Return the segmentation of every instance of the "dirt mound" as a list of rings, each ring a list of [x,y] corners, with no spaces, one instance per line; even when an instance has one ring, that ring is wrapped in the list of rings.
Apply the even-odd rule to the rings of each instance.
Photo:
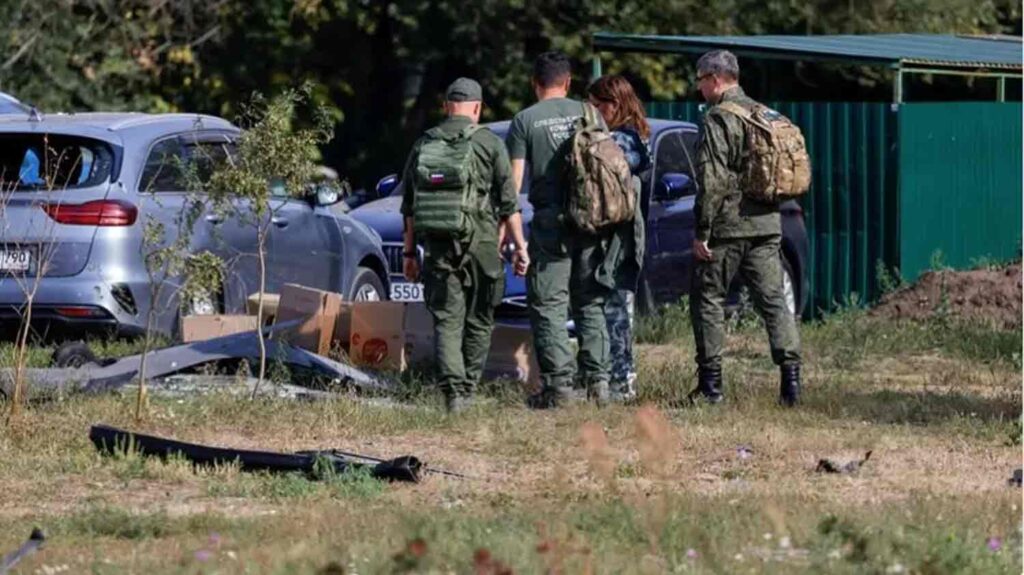
[[[871,315],[892,319],[927,319],[947,314],[952,317],[985,322],[998,327],[1009,329],[1019,328],[1022,324],[1022,268],[1020,262],[998,269],[982,269],[966,271],[936,271],[924,273],[914,285],[884,296],[876,307],[871,311]]]

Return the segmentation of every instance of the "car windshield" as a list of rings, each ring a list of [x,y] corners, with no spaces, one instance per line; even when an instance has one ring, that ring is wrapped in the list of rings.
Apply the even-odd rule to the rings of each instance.
[[[0,114],[24,114],[26,115],[30,113],[30,107],[20,102],[16,99],[4,93],[0,93]]]
[[[100,141],[88,138],[49,134],[0,134],[0,190],[52,190],[71,189],[95,186],[108,180],[113,166],[113,156],[110,146]]]

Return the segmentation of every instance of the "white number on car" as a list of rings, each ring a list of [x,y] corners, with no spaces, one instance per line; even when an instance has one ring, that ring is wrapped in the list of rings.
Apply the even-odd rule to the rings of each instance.
[[[26,250],[18,250],[0,249],[0,272],[26,272],[31,270],[32,256],[30,251]]]
[[[413,302],[419,302],[424,300],[423,287],[422,283],[392,283],[390,289],[390,298],[392,301]]]

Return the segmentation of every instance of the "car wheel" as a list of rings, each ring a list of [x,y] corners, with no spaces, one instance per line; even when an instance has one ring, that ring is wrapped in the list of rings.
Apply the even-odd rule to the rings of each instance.
[[[372,270],[361,266],[357,268],[350,292],[350,301],[360,302],[373,301],[382,301],[386,299],[383,284],[379,276]]]
[[[100,365],[99,361],[91,349],[83,342],[69,342],[59,346],[54,351],[51,359],[53,366],[61,368],[80,368],[91,364],[96,365]]]
[[[193,297],[186,304],[184,309],[185,315],[216,315],[223,312],[223,303],[222,290],[216,290],[216,292],[200,294]]]

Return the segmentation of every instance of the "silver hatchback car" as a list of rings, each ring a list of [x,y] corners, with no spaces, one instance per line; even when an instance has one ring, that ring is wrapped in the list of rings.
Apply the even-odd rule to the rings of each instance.
[[[25,310],[26,290],[36,286],[32,309],[34,335],[49,338],[81,337],[93,333],[133,336],[144,332],[152,293],[150,276],[144,264],[144,221],[159,220],[172,235],[187,196],[183,166],[193,165],[200,176],[232,153],[239,129],[221,118],[188,114],[99,113],[40,115],[0,114],[0,332],[14,332]],[[316,193],[296,200],[278,189],[267,244],[267,292],[276,292],[286,282],[342,293],[349,300],[387,299],[388,271],[378,233],[347,215],[347,207],[335,194]],[[224,285],[192,311],[236,313],[245,309],[247,296],[258,291],[259,282],[256,228],[242,204],[234,206],[241,217],[227,217],[207,209],[192,228],[191,251],[210,250],[227,264]],[[180,308],[175,289],[163,289],[155,327],[161,334],[176,335]]]

